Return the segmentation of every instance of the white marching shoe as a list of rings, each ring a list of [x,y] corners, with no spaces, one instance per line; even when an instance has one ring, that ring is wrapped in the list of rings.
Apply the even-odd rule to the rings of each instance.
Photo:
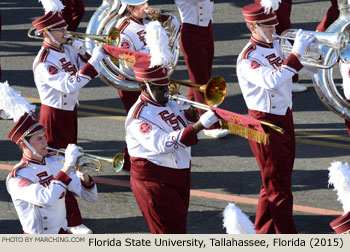
[[[204,129],[203,132],[204,135],[214,138],[222,138],[226,136],[230,133],[228,129],[224,129],[221,128],[217,129],[210,129],[208,130]]]
[[[67,227],[67,232],[71,234],[91,234],[93,233],[91,229],[90,229],[86,226],[83,224],[81,224],[81,225],[73,227]]]
[[[297,82],[293,82],[292,85],[292,92],[305,92],[307,89],[307,87]]]

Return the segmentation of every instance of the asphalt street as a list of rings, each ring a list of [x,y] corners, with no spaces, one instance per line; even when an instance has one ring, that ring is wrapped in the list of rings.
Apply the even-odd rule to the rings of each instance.
[[[306,93],[293,94],[293,103],[294,119],[297,138],[296,157],[293,174],[294,216],[299,233],[320,234],[334,233],[328,223],[342,213],[342,207],[333,188],[328,186],[328,168],[334,160],[347,162],[349,158],[349,138],[342,118],[327,109],[318,97],[310,77],[302,77],[300,82],[309,88]],[[225,234],[222,224],[222,213],[228,202],[235,202],[240,209],[254,221],[259,190],[261,185],[259,168],[246,140],[234,134],[222,139],[200,138],[199,144],[193,147],[191,198],[188,220],[188,234]],[[38,0],[3,0],[0,4],[2,15],[2,34],[0,44],[0,51],[2,74],[2,81],[6,80],[25,97],[36,104],[39,113],[40,103],[32,72],[32,62],[41,45],[41,41],[28,38],[27,33],[32,21],[44,13]],[[88,153],[109,157],[123,150],[125,132],[124,125],[125,113],[116,88],[105,85],[100,79],[95,79],[80,91],[78,144]],[[90,173],[97,178],[99,194],[97,202],[89,203],[79,200],[84,223],[96,233],[148,233],[148,229],[139,210],[128,184],[129,177],[128,173],[122,172],[115,175],[108,163],[100,173]],[[212,76],[220,75],[226,80],[228,88],[226,99],[220,107],[241,114],[246,114],[247,110],[237,81],[235,65],[237,57],[249,38],[249,32],[245,25],[241,11],[241,7],[254,0],[215,0],[214,19],[215,54]],[[330,1],[296,0],[293,4],[291,19],[294,28],[314,30],[330,5]],[[9,195],[6,190],[5,179],[9,172],[3,165],[0,171],[0,233],[22,233],[21,227]],[[17,146],[7,139],[7,134],[13,125],[13,121],[0,119],[0,164],[13,165],[21,159],[21,153]],[[86,12],[78,31],[84,32],[91,17],[102,1],[85,0]],[[166,0],[149,0],[150,5],[171,11],[179,17],[174,1]],[[172,79],[189,80],[182,53]],[[341,82],[337,67],[332,75],[338,87]]]

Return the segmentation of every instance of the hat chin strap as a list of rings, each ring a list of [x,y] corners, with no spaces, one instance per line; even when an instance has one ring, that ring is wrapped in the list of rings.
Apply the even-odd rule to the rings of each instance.
[[[265,40],[267,43],[271,43],[274,41],[269,40],[263,31],[259,26],[260,25],[256,24],[254,26],[262,36]]]
[[[46,30],[46,32],[52,41],[57,44],[59,45],[62,43],[60,43],[56,40],[55,39],[51,33],[50,34],[49,30]]]
[[[43,158],[43,156],[36,152],[32,146],[30,145],[26,139],[24,139],[22,140],[27,147],[33,154],[39,158]]]
[[[148,82],[146,82],[146,86],[149,93],[151,97],[154,102],[159,103],[153,95],[152,93]]]

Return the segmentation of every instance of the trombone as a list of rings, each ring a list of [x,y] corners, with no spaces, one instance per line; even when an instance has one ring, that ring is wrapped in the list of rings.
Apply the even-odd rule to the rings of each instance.
[[[76,32],[67,31],[66,34],[68,34],[67,38],[78,40],[86,41],[85,39],[87,38],[96,41],[93,43],[104,43],[110,45],[116,46],[119,44],[120,38],[120,32],[118,28],[114,27],[107,33],[109,34],[105,35],[98,35],[88,34]],[[28,30],[27,35],[29,38],[43,40],[43,36],[41,36],[36,32],[35,31],[35,27],[32,27]]]
[[[199,90],[199,91],[204,93],[204,97],[206,102],[209,106],[213,106],[217,105],[217,106],[221,104],[225,98],[226,94],[226,83],[224,79],[220,76],[216,76],[214,77],[213,77],[208,81],[206,85],[197,84],[184,81],[170,79],[170,87],[171,93],[178,93],[178,88],[173,88],[172,85],[182,85]]]
[[[112,164],[113,171],[117,173],[121,171],[123,167],[124,162],[123,155],[122,153],[117,153],[114,158],[109,158],[91,154],[83,153],[83,154],[80,158],[83,157],[87,158],[89,161],[89,163],[83,165],[84,168],[97,172],[101,171],[103,166],[102,165],[101,161],[106,162]],[[59,153],[65,153],[65,149],[56,149],[49,147],[46,149],[51,150],[56,152],[56,158],[61,161],[61,159],[59,159]],[[78,166],[79,160],[79,159],[79,157],[75,166],[75,169],[81,171],[81,167]]]

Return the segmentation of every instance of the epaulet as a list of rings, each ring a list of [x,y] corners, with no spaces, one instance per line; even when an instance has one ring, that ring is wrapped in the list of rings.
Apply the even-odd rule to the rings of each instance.
[[[47,56],[49,55],[50,51],[50,49],[46,48],[44,48],[41,53],[39,57],[39,58],[38,62],[42,62],[42,63],[46,62]]]
[[[147,106],[148,103],[145,101],[141,101],[135,108],[132,115],[132,118],[138,119],[141,112],[144,107]]]
[[[10,177],[15,177],[18,175],[16,174],[18,170],[27,166],[28,166],[29,162],[25,161],[21,161],[19,164],[15,165],[11,172],[10,173]]]
[[[130,23],[130,20],[127,18],[125,18],[121,23],[118,28],[120,33],[122,33],[125,29]]]
[[[249,54],[250,53],[256,49],[256,45],[255,44],[251,44],[251,45],[247,47],[245,51],[244,51],[242,55],[242,59],[247,59]]]

